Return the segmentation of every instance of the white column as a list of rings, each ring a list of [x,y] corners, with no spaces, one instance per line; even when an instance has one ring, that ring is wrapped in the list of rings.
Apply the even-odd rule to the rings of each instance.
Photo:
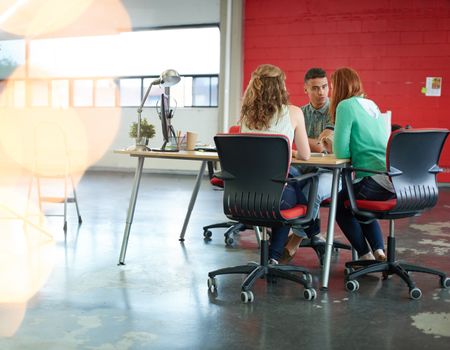
[[[242,55],[242,32],[243,4],[243,0],[221,0],[220,15],[221,41],[221,61],[219,85],[219,122],[220,132],[228,130],[229,126],[235,124],[239,118],[240,106],[242,91],[243,60]]]

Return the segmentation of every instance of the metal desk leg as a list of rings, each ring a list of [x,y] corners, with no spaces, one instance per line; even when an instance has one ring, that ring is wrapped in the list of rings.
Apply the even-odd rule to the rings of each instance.
[[[202,177],[206,166],[207,162],[206,160],[203,160],[199,172],[196,179],[195,185],[193,190],[188,208],[180,236],[179,241],[184,241],[185,232],[187,228],[190,219],[191,213],[195,203],[200,186]]]
[[[332,250],[334,238],[334,228],[337,202],[338,186],[341,169],[339,168],[334,168],[333,171],[332,185],[331,198],[331,203],[329,211],[329,215],[327,229],[326,249],[324,259],[322,274],[322,285],[321,290],[328,290],[328,285],[330,269]]]
[[[126,224],[124,232],[121,250],[118,265],[124,265],[124,263],[127,247],[131,226],[133,220],[136,203],[143,167],[144,161],[144,156],[139,156],[136,170],[135,175],[134,182],[130,199],[127,215]]]

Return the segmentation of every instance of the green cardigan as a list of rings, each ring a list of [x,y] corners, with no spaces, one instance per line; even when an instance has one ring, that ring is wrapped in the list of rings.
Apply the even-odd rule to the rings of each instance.
[[[373,101],[359,97],[352,97],[340,102],[337,107],[336,112],[333,150],[337,158],[351,158],[352,166],[356,168],[362,168],[379,171],[386,171],[386,148],[389,135],[385,119],[380,116],[380,111]],[[356,178],[375,175],[371,173],[357,171]]]

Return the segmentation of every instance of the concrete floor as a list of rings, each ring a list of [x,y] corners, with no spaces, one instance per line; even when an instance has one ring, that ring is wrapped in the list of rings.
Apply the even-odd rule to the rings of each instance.
[[[185,176],[144,174],[130,237],[125,266],[117,266],[133,177],[132,173],[87,172],[77,188],[83,224],[78,228],[75,207],[70,205],[67,236],[62,230],[62,217],[46,217],[50,237],[43,233],[25,234],[20,220],[2,218],[3,224],[15,230],[15,238],[25,236],[39,246],[40,256],[28,255],[29,268],[44,273],[27,303],[13,298],[0,302],[0,349],[65,349],[279,349],[283,348],[320,349],[448,349],[450,345],[450,289],[440,289],[438,279],[432,276],[414,273],[415,280],[423,293],[422,300],[409,300],[408,289],[397,276],[385,281],[376,275],[360,279],[360,291],[350,293],[345,290],[343,280],[344,262],[350,260],[350,252],[343,251],[333,257],[329,292],[319,291],[320,267],[312,249],[302,249],[292,263],[310,267],[318,294],[315,301],[304,301],[302,287],[285,280],[269,286],[261,279],[254,288],[255,303],[242,304],[239,297],[241,276],[218,276],[218,295],[209,294],[206,283],[208,271],[253,260],[258,260],[258,248],[252,231],[241,232],[235,248],[225,247],[222,230],[215,230],[211,241],[203,241],[202,225],[225,220],[221,207],[221,192],[212,189],[205,177],[183,244],[178,239],[195,177]],[[450,272],[450,188],[442,188],[438,206],[420,217],[401,220],[397,222],[398,256],[402,259],[423,264]],[[19,265],[2,259],[3,273]],[[62,205],[53,205],[46,213],[62,212]],[[34,275],[27,276],[22,281],[25,287]],[[339,231],[337,236],[345,240]]]

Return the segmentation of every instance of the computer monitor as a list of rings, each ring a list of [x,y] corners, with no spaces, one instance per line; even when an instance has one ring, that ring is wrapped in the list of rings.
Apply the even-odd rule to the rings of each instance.
[[[171,124],[172,112],[169,107],[169,96],[163,93],[160,100],[160,113],[159,115],[161,122],[163,137],[164,141],[160,151],[179,151],[176,147],[173,149],[166,149],[166,146],[172,136],[174,139],[176,136],[173,128]]]

